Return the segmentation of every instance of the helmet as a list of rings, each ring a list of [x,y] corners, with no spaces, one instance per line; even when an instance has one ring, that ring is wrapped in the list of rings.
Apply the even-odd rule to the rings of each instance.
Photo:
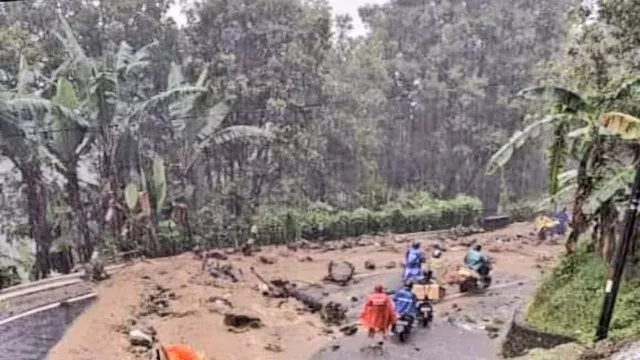
[[[414,249],[418,249],[420,247],[420,243],[418,241],[414,241],[412,245],[412,246]]]
[[[436,258],[440,258],[442,254],[441,250],[437,249],[435,249],[432,254],[432,257]]]
[[[413,285],[413,280],[409,279],[404,282],[404,287],[408,289],[412,289]]]
[[[475,245],[473,248],[475,249],[473,250],[480,251],[482,250],[482,246],[479,244]]]

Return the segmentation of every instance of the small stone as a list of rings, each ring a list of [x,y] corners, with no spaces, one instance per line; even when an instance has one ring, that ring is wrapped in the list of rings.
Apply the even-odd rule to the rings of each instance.
[[[268,344],[265,348],[266,350],[274,352],[278,352],[278,353],[283,351],[283,349],[280,345],[274,344]]]
[[[376,266],[374,262],[370,260],[366,260],[364,265],[365,269],[370,270],[375,270]]]
[[[152,336],[138,329],[134,329],[129,332],[129,338],[131,345],[136,346],[142,346],[147,348],[151,348],[153,346],[154,340]]]
[[[336,344],[335,344],[331,346],[331,350],[335,352],[336,351],[340,349],[340,345]]]
[[[397,263],[394,261],[389,261],[385,266],[386,269],[392,269],[397,267]]]

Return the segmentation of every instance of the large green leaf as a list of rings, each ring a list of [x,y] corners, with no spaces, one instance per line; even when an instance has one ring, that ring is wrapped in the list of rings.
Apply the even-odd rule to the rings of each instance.
[[[210,108],[207,112],[206,118],[195,118],[188,121],[185,131],[187,132],[186,137],[189,142],[193,142],[195,141],[202,142],[209,138],[217,131],[218,131],[220,126],[229,113],[231,108],[226,101],[223,101]]]
[[[586,110],[587,106],[587,102],[579,95],[569,90],[560,87],[548,86],[544,86],[540,87],[530,87],[519,91],[517,95],[523,98],[531,100],[536,100],[551,101],[563,105],[568,109],[575,111]]]
[[[137,140],[129,130],[121,135],[118,139],[115,152],[115,161],[119,171],[119,177],[128,181],[140,182],[141,176],[141,170],[139,145]]]
[[[91,78],[95,72],[95,66],[93,62],[86,54],[80,45],[67,21],[65,19],[62,14],[58,15],[61,26],[62,34],[54,31],[54,33],[64,47],[68,55],[71,60],[68,64],[68,69],[59,70],[59,73],[69,71],[73,71],[75,79],[84,84],[89,84]]]
[[[635,171],[634,169],[625,169],[619,171],[609,178],[603,181],[589,197],[583,209],[584,212],[588,214],[594,214],[602,204],[610,199],[619,192],[629,193],[631,183],[633,182]]]
[[[238,140],[261,139],[272,139],[274,136],[272,132],[266,129],[254,126],[242,125],[237,125],[235,126],[226,127],[216,132],[211,136],[196,145],[191,159],[187,165],[185,171],[191,168],[200,158],[205,148],[216,145],[219,145]]]
[[[182,67],[174,62],[171,63],[169,74],[167,81],[168,82],[167,89],[174,89],[184,84],[185,79],[182,71]]]
[[[154,96],[153,96],[139,106],[137,108],[129,117],[131,120],[139,117],[146,112],[162,106],[169,106],[173,103],[182,100],[186,97],[201,93],[207,92],[206,88],[191,86],[185,86],[177,88],[170,89]]]
[[[511,158],[515,150],[523,146],[528,139],[539,133],[542,128],[554,122],[564,120],[564,117],[556,115],[549,115],[531,124],[521,131],[518,131],[514,133],[507,143],[504,144],[490,159],[487,165],[486,174],[488,175],[492,175],[496,173],[498,169],[506,165]]]
[[[55,114],[52,116],[53,122],[53,146],[52,151],[60,156],[64,163],[75,162],[80,154],[77,150],[82,145],[87,143],[85,138],[88,134],[88,130],[86,126],[79,124],[75,121],[76,117],[70,118]],[[73,110],[78,107],[78,99],[73,84],[66,79],[62,77],[58,79],[56,87],[56,94],[53,101],[61,107]]]
[[[127,184],[124,191],[125,201],[127,206],[131,211],[135,210],[138,201],[138,197],[139,189],[138,182],[134,181],[132,181]]]
[[[40,118],[42,114],[48,113],[53,115],[62,117],[66,121],[77,124],[80,126],[89,126],[89,123],[75,114],[73,110],[69,109],[54,102],[46,99],[34,96],[21,96],[19,97],[15,97],[5,102],[6,105],[14,111],[27,112],[34,118]]]
[[[573,182],[562,185],[559,190],[554,194],[546,198],[537,204],[537,207],[539,210],[546,209],[553,204],[563,204],[571,200],[575,195],[575,191],[577,188],[577,183]]]
[[[19,71],[17,77],[16,93],[21,94],[25,94],[29,91],[28,87],[34,80],[34,74],[26,60],[26,58],[21,54],[19,62]]]
[[[160,156],[156,156],[154,160],[153,166],[154,186],[155,190],[156,206],[156,212],[159,214],[164,204],[166,198],[167,188],[165,169],[164,161]]]
[[[206,87],[206,82],[208,74],[208,68],[209,64],[207,62],[203,68],[203,69],[197,80],[196,84],[194,85],[197,87]]]

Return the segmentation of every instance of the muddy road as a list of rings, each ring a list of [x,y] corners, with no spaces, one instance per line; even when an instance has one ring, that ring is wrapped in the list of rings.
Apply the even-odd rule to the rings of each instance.
[[[551,267],[562,246],[538,244],[531,235],[531,224],[521,223],[499,230],[465,237],[423,234],[372,236],[357,240],[366,245],[343,248],[345,241],[294,251],[283,246],[263,248],[261,252],[249,257],[234,254],[219,262],[231,265],[245,274],[235,283],[213,278],[202,270],[202,262],[190,254],[138,263],[120,270],[112,277],[97,286],[98,299],[86,312],[74,321],[63,338],[47,355],[49,360],[136,360],[142,358],[129,343],[128,332],[133,321],[154,327],[158,340],[165,343],[185,343],[204,353],[208,359],[249,360],[265,360],[370,358],[378,355],[398,359],[418,356],[433,359],[496,359],[497,336],[506,325],[514,309],[527,295],[540,275]],[[359,351],[369,340],[360,332],[348,337],[342,334],[339,326],[326,325],[319,315],[304,310],[300,302],[294,299],[278,299],[261,296],[260,282],[252,275],[251,267],[267,280],[279,279],[297,283],[322,302],[335,301],[347,307],[349,320],[355,320],[362,306],[362,299],[373,290],[374,284],[381,283],[391,289],[401,286],[401,260],[410,241],[419,241],[428,254],[435,243],[447,249],[443,256],[446,265],[454,267],[460,264],[470,243],[480,243],[495,260],[495,290],[490,289],[482,296],[460,298],[435,305],[436,320],[431,329],[416,329],[409,344],[396,345],[392,340],[385,345],[383,353]],[[329,261],[350,261],[356,268],[356,282],[344,287],[323,282]],[[258,318],[264,326],[235,332],[224,323],[225,311]],[[149,300],[159,288],[171,295],[162,313],[145,311]],[[221,312],[211,298],[223,298],[233,306]],[[499,288],[502,283],[523,282],[519,287]],[[375,263],[375,269],[365,268],[365,262]],[[449,287],[448,294],[454,294],[457,289]]]

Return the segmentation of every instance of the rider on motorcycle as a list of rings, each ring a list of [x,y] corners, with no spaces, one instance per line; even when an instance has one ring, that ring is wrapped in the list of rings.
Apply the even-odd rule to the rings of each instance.
[[[405,282],[404,286],[400,290],[396,291],[392,297],[393,302],[395,310],[398,315],[397,318],[399,319],[405,317],[409,321],[409,326],[412,326],[416,316],[418,300],[417,296],[412,292],[413,282],[410,280]]]
[[[467,267],[473,270],[477,273],[482,276],[487,276],[490,270],[488,260],[481,252],[482,248],[481,245],[476,245],[470,249],[465,257],[464,261]]]
[[[420,248],[420,242],[414,242],[411,248],[407,250],[405,257],[405,270],[403,276],[403,280],[406,281],[416,279],[423,277],[422,263],[426,261],[424,254]]]

